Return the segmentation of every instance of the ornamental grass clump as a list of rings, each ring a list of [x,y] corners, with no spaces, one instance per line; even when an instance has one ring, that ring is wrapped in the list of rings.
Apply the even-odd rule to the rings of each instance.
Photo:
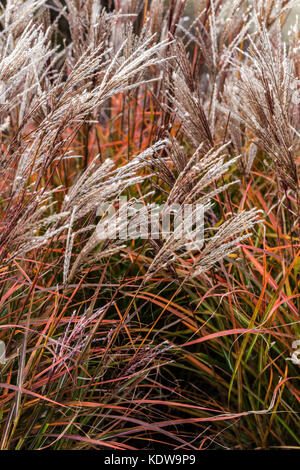
[[[7,0],[0,3],[0,448],[4,450],[136,450],[269,449],[299,448],[299,342],[300,196],[299,191],[300,83],[299,2],[286,0],[251,1],[237,0],[104,1],[96,0]]]

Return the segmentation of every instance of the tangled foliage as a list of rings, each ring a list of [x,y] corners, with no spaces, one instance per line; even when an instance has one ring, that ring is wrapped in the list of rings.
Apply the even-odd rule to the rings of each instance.
[[[142,1],[58,0],[8,0],[0,5],[0,338],[6,346],[0,369],[0,449],[154,449],[161,446],[171,450],[286,448],[299,446],[299,364],[293,355],[299,334],[300,205],[299,182],[300,92],[300,52],[297,1],[281,0],[198,0]],[[174,205],[181,210],[192,206],[191,218],[196,217],[199,205],[205,209],[203,238],[198,249],[189,241],[198,234],[193,226],[187,237],[182,224],[171,218],[171,232],[159,237],[118,238],[119,230],[128,229],[127,213],[131,211],[134,225],[147,227],[152,209]],[[125,206],[120,204],[120,196],[127,197]],[[103,208],[114,207],[113,215]],[[161,224],[165,208],[158,219]]]

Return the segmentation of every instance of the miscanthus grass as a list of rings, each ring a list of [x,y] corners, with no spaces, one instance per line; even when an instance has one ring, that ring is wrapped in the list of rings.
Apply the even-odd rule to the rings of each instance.
[[[155,449],[162,446],[170,450],[298,448],[299,444],[299,242],[300,43],[296,1],[184,0],[157,1],[39,0],[9,0],[0,4],[0,342],[0,446],[1,450]],[[203,209],[203,235],[199,246],[190,242],[198,235],[193,222],[188,235],[174,214],[170,218],[171,230],[161,237],[161,226],[168,207],[175,206],[179,210],[191,206],[190,221]],[[158,236],[119,238],[118,233],[129,228],[128,212],[132,212],[131,226],[148,228],[150,212],[159,206]]]

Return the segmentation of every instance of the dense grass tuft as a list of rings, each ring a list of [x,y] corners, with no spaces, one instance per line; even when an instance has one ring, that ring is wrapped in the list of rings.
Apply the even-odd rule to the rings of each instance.
[[[6,356],[0,365],[0,441],[2,450],[30,449],[154,449],[162,446],[170,450],[299,448],[299,368],[296,342],[299,338],[300,200],[299,186],[300,86],[300,35],[293,1],[172,0],[168,1],[12,0],[2,3],[0,14],[0,340],[4,342]],[[133,227],[148,226],[149,211],[156,207],[205,205],[203,245],[196,248],[185,233],[178,237],[178,227],[165,236],[118,238],[117,230],[129,228],[120,196],[127,197],[126,210],[134,210]]]

